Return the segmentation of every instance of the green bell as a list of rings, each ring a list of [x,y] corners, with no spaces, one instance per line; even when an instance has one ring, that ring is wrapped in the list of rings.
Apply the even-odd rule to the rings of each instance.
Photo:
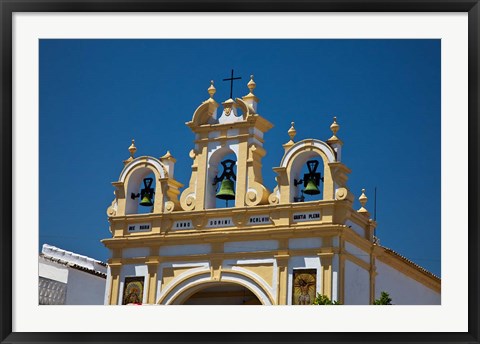
[[[145,193],[139,204],[142,206],[152,206],[153,204],[152,195],[148,194],[150,193]]]
[[[312,178],[310,178],[304,190],[303,190],[305,194],[312,195],[316,195],[320,193],[320,191],[317,186],[314,179]]]
[[[153,205],[153,201],[154,189],[151,187],[153,182],[153,178],[146,178],[142,181],[144,182],[144,187],[141,191],[140,198],[141,196],[141,200],[139,204],[142,206],[148,207]],[[138,193],[137,196],[138,198]]]
[[[220,189],[216,195],[216,198],[226,200],[234,200],[235,198],[234,183],[233,181],[226,178],[227,179],[222,180]]]

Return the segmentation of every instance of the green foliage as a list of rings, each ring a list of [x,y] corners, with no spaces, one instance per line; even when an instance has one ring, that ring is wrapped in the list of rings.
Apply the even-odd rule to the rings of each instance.
[[[382,291],[380,299],[376,299],[374,302],[374,305],[392,305],[391,300],[392,302],[392,300],[387,292]]]
[[[318,293],[313,303],[315,305],[342,305],[338,301],[334,301],[330,300],[328,296]],[[392,302],[392,300],[387,292],[381,291],[381,296],[378,300],[377,298],[374,302],[374,305],[392,305],[391,300]]]
[[[319,293],[317,293],[317,295],[315,299],[313,304],[316,305],[339,305],[341,304],[337,301],[333,301],[333,302],[326,296]]]

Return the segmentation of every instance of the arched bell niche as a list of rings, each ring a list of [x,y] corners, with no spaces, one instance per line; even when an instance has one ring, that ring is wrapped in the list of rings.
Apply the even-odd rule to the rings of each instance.
[[[323,199],[324,191],[324,183],[325,169],[323,159],[318,152],[312,151],[306,151],[297,155],[292,162],[290,173],[290,202],[305,202],[319,200]],[[315,195],[309,194],[309,190],[316,189],[318,189],[319,193]],[[313,177],[315,181],[314,183],[310,182],[308,179]]]
[[[154,174],[152,170],[150,173],[143,178],[138,189],[129,195],[131,199],[136,201],[137,205],[137,209],[136,213],[141,214],[153,213],[154,211],[155,194],[156,186],[156,179]]]
[[[231,147],[222,147],[215,150],[211,155],[208,161],[207,174],[205,193],[205,208],[208,209],[216,208],[235,207],[235,199],[230,200],[218,199],[216,196],[222,185],[222,180],[218,180],[225,173],[225,167],[229,168],[230,167],[236,177],[233,179],[233,187],[235,191],[235,196],[237,193],[237,183],[236,179],[237,169],[237,161],[238,161],[236,152]],[[231,163],[232,160],[235,163]]]
[[[335,161],[335,155],[332,149],[325,143],[319,140],[303,140],[294,145],[287,151],[282,160],[281,166],[285,168],[288,175],[289,186],[288,191],[289,195],[288,200],[290,203],[301,201],[302,196],[302,192],[306,187],[303,181],[305,174],[309,173],[307,162],[316,160],[318,164],[314,173],[319,173],[323,181],[319,181],[318,190],[321,192],[317,195],[312,195],[304,194],[304,202],[326,199],[333,199],[334,184],[330,168],[328,164]],[[299,183],[300,179],[303,182]]]
[[[120,181],[124,181],[125,193],[125,215],[134,214],[141,214],[162,212],[163,207],[163,193],[160,186],[159,179],[166,177],[165,170],[160,161],[150,157],[140,157],[129,163],[125,168],[120,177]],[[152,201],[153,205],[143,206],[139,205],[146,195]],[[149,188],[153,189],[153,193],[141,191]]]
[[[154,172],[149,167],[144,167],[135,169],[128,180],[128,185],[126,195],[126,215],[131,214],[142,214],[154,212],[155,205],[156,185],[157,185]],[[152,202],[152,206],[141,206],[140,203],[144,198],[150,198]],[[144,190],[149,187],[153,190],[153,194],[148,195],[148,192],[142,192],[142,188]]]
[[[324,171],[324,164],[322,158],[317,154],[305,154],[305,155],[295,160],[292,169],[291,181],[293,181],[293,187],[291,188],[292,202],[305,202],[321,200],[323,199]]]

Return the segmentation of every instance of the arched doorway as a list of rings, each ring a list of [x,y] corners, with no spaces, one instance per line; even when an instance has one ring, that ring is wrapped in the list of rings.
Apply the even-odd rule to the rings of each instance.
[[[255,294],[247,288],[241,285],[232,283],[216,283],[214,284],[210,284],[191,294],[183,303],[185,305],[260,305],[262,304]]]
[[[271,288],[261,280],[253,279],[252,277],[240,272],[231,270],[222,271],[221,281],[216,280],[212,280],[211,271],[206,271],[194,272],[169,285],[159,296],[157,303],[165,305],[178,305],[185,304],[195,294],[199,292],[205,292],[192,299],[207,299],[210,305],[215,300],[222,294],[227,294],[231,293],[236,295],[236,299],[232,297],[231,303],[235,299],[236,304],[242,305],[245,297],[245,302],[255,302],[249,297],[251,292],[259,302],[255,304],[270,305],[274,304],[274,297],[271,292]],[[213,287],[215,289],[206,290]],[[208,292],[213,294],[205,294]],[[198,302],[195,304],[203,304]]]

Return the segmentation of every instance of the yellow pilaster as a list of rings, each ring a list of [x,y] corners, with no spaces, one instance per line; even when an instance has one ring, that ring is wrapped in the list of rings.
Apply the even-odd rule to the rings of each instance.
[[[322,281],[322,294],[326,296],[331,299],[332,297],[332,260],[333,254],[331,255],[325,256],[325,255],[321,257],[321,261]]]
[[[205,190],[207,174],[207,157],[208,153],[207,150],[207,146],[203,146],[201,149],[201,153],[197,156],[198,162],[197,180],[196,193],[196,204],[195,209],[200,210],[205,209]]]
[[[117,206],[116,215],[124,215],[125,213],[126,202],[125,197],[125,192],[124,183],[122,182],[113,182],[112,184],[115,188],[114,192],[116,197],[117,202]]]
[[[280,255],[276,255],[275,257],[277,260],[278,273],[277,304],[280,305],[287,305],[288,287],[288,266],[289,254],[282,254]]]
[[[118,303],[119,292],[120,280],[120,273],[121,265],[110,265],[111,278],[110,293],[110,298],[108,303],[111,305],[117,305]]]
[[[245,206],[245,199],[247,184],[247,173],[246,166],[247,168],[248,148],[248,142],[239,142],[239,154],[237,162],[237,173],[236,184],[235,207],[241,207]]]
[[[155,304],[156,294],[156,287],[157,277],[158,265],[160,265],[156,262],[147,262],[148,270],[148,281],[147,298],[146,303],[151,304]]]

